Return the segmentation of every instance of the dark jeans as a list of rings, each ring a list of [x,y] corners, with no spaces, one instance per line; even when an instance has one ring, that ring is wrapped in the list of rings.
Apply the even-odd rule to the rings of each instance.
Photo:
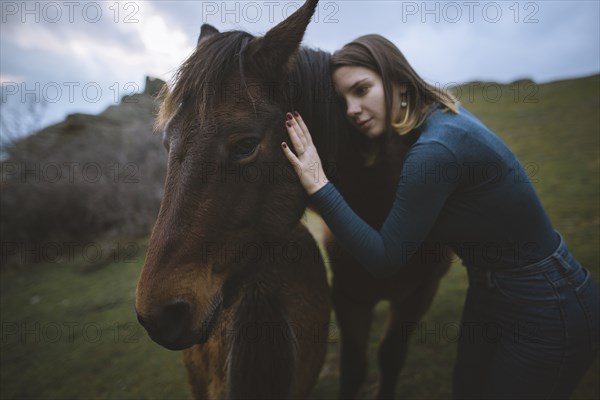
[[[498,271],[480,270],[468,268],[469,286],[463,312],[457,358],[454,372],[453,397],[457,399],[467,398],[482,399],[568,399],[598,352],[599,342],[600,301],[597,288],[588,271],[579,264],[568,250],[561,236],[560,245],[552,255],[542,261],[520,268]]]

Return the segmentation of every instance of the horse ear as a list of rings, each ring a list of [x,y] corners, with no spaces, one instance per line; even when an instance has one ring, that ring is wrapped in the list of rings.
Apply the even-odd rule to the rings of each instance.
[[[209,24],[204,23],[201,27],[200,36],[199,34],[197,45],[198,45],[213,35],[219,33],[219,32],[216,28]]]
[[[286,19],[267,32],[265,36],[255,40],[250,44],[248,49],[249,58],[254,63],[258,71],[268,71],[273,73],[282,72],[300,46],[304,33],[317,6],[318,0],[307,0],[299,9]],[[273,68],[279,68],[276,72]]]

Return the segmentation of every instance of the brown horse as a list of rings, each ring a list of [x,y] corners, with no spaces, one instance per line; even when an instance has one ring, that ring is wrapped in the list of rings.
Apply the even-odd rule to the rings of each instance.
[[[325,357],[331,305],[324,265],[315,241],[300,221],[306,206],[306,196],[278,146],[285,132],[283,103],[276,87],[269,94],[267,77],[285,77],[287,62],[297,49],[305,31],[292,22],[277,27],[261,40],[242,32],[219,33],[208,25],[203,27],[196,50],[181,66],[172,89],[163,102],[159,122],[166,121],[164,141],[169,154],[165,192],[137,289],[136,308],[139,320],[154,341],[171,350],[184,349],[184,359],[194,397],[215,399],[230,398],[306,398],[316,381]],[[305,27],[312,13],[311,7],[304,7],[289,19]],[[242,50],[254,64],[242,67]]]
[[[323,361],[330,303],[321,259],[316,244],[299,221],[307,204],[307,197],[278,144],[287,139],[284,123],[286,110],[299,110],[308,125],[329,175],[353,208],[373,226],[379,227],[392,203],[407,144],[395,137],[368,143],[350,128],[330,84],[329,53],[299,47],[302,38],[318,0],[309,0],[294,14],[259,39],[243,31],[220,32],[204,24],[195,51],[180,68],[160,110],[158,124],[164,128],[164,139],[169,155],[165,193],[138,286],[136,306],[140,321],[154,341],[170,349],[185,349],[184,356],[195,398],[218,398],[231,397],[266,398],[306,397],[315,381]],[[417,322],[430,304],[449,262],[424,259],[418,251],[411,259],[411,265],[386,282],[373,279],[347,254],[338,250],[330,236],[327,246],[333,273],[333,302],[341,331],[341,398],[355,397],[366,374],[366,347],[373,307],[380,299],[390,300],[390,320],[380,350],[381,383],[379,397],[391,397],[406,353],[407,328]],[[361,162],[366,146],[382,146],[381,162],[368,168]]]

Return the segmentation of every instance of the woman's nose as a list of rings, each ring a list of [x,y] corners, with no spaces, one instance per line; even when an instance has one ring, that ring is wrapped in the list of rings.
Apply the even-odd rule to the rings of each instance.
[[[359,114],[361,110],[360,105],[359,106],[358,102],[348,102],[347,105],[347,114],[349,117],[353,117]]]

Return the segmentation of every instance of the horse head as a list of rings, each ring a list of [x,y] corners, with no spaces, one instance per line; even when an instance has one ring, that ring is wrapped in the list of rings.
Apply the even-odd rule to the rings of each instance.
[[[203,24],[195,51],[181,65],[170,88],[165,91],[157,123],[164,133],[164,143],[168,153],[168,167],[164,193],[158,217],[152,232],[144,265],[137,287],[136,308],[139,320],[154,341],[169,349],[182,349],[207,341],[219,318],[219,312],[234,301],[243,279],[260,271],[262,258],[277,252],[278,240],[297,226],[306,205],[307,198],[291,166],[281,151],[280,143],[286,139],[285,114],[290,104],[289,79],[304,32],[315,9],[318,0],[309,0],[301,8],[262,37],[256,37],[241,31],[220,32],[210,25]]]

